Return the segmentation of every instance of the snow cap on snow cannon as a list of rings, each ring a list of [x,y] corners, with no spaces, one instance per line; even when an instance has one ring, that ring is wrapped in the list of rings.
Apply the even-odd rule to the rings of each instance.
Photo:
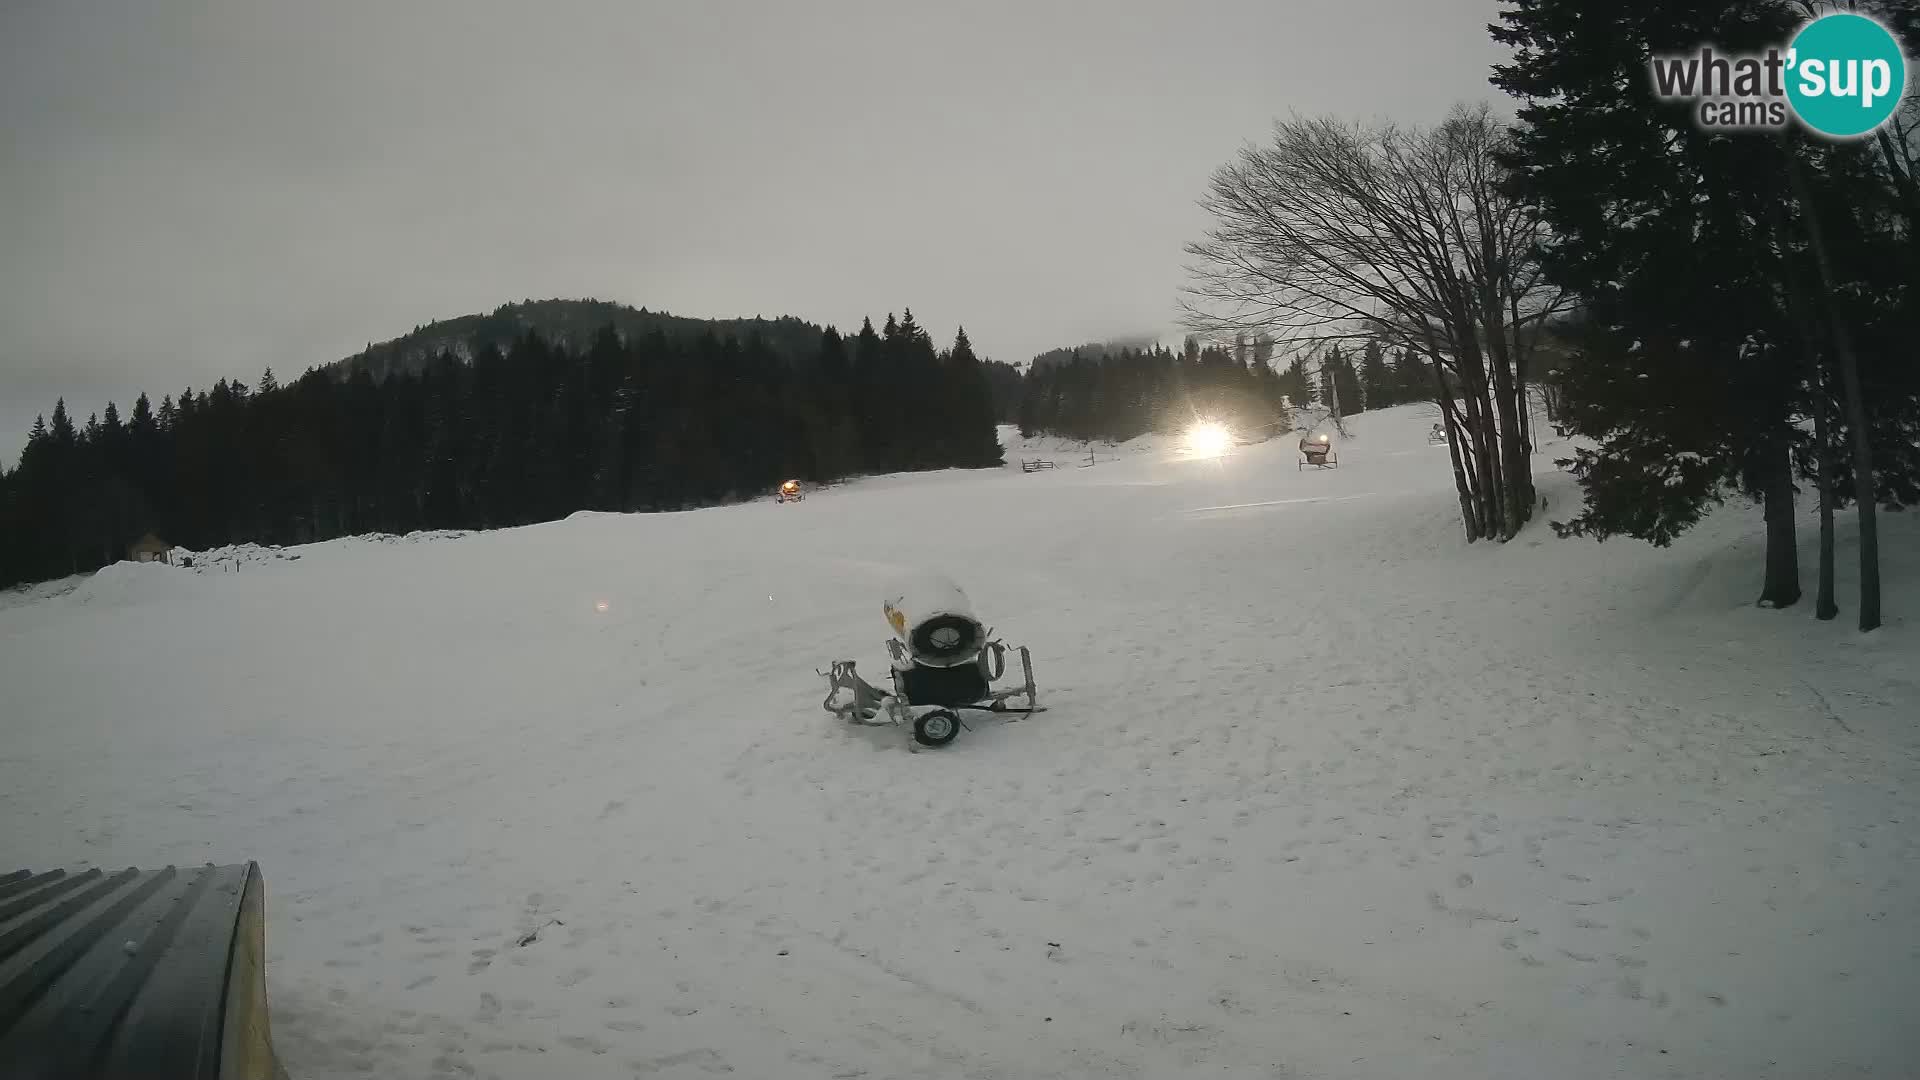
[[[888,622],[915,662],[928,667],[955,667],[975,661],[986,643],[986,627],[975,617],[965,593],[950,579],[938,574],[924,574],[901,580],[890,589],[883,607]]]

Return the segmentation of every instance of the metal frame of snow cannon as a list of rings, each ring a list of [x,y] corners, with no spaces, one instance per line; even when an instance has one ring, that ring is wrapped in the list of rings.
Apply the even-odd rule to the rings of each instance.
[[[1046,711],[1038,702],[1030,651],[1026,646],[1011,647],[1020,655],[1023,683],[997,692],[991,684],[1005,674],[1005,656],[1010,646],[989,637],[972,660],[943,668],[918,662],[899,639],[887,640],[891,660],[891,693],[878,689],[858,675],[853,660],[835,661],[827,672],[817,672],[828,679],[829,689],[822,707],[844,721],[869,725],[911,723],[916,741],[924,746],[943,746],[953,741],[965,726],[960,710],[1023,715]],[[1010,700],[1024,697],[1026,705],[1009,705]]]

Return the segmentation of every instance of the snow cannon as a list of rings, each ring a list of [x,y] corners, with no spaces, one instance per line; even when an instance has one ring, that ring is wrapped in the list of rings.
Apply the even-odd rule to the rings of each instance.
[[[848,722],[864,724],[911,724],[915,740],[923,746],[944,746],[962,730],[961,709],[1027,716],[1045,710],[1038,702],[1029,649],[990,638],[991,631],[976,617],[964,592],[950,578],[931,574],[904,579],[887,591],[882,610],[894,634],[886,643],[891,659],[891,693],[859,677],[853,659],[834,661],[828,671],[817,672],[829,681],[823,708]],[[1017,653],[1023,678],[1019,684],[995,691],[991,684],[1006,674],[1008,651]],[[1022,707],[1009,704],[1015,698],[1025,699]]]
[[[969,600],[956,583],[942,575],[928,574],[901,581],[890,590],[883,607],[887,621],[913,663],[934,668],[953,668],[975,661],[987,643],[987,629],[974,614]]]
[[[1338,454],[1327,434],[1318,435],[1303,435],[1299,442],[1300,460],[1296,467],[1298,471],[1310,466],[1317,469],[1338,468]]]

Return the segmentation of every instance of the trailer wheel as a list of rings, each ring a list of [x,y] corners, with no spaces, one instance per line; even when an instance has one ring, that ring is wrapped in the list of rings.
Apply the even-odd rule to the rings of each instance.
[[[914,734],[917,741],[923,745],[932,746],[943,746],[953,741],[958,735],[961,726],[957,713],[944,709],[933,709],[919,716],[914,722]]]

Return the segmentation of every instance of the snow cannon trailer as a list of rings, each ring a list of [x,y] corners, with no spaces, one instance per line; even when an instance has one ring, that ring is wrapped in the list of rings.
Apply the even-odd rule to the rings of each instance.
[[[264,884],[256,863],[180,868],[0,873],[0,1076],[12,1080],[100,1080],[137,1077],[147,1080],[287,1080],[271,1043],[264,973]]]
[[[965,594],[949,579],[931,575],[890,591],[882,609],[895,634],[886,641],[891,660],[891,691],[883,691],[861,678],[852,659],[835,661],[823,675],[829,682],[823,708],[846,722],[865,724],[911,724],[917,743],[940,747],[953,741],[964,726],[960,710],[1025,715],[1040,712],[1029,649],[1016,646],[1024,679],[1019,685],[996,691],[991,685],[1004,676],[1008,649],[973,613]],[[1008,704],[1018,697],[1025,705]]]

